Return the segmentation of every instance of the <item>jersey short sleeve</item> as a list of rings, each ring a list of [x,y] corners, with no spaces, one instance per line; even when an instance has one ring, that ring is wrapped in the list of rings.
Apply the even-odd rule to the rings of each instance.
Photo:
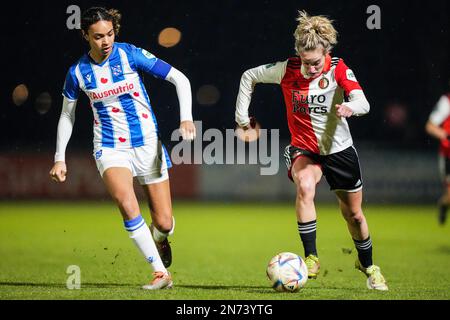
[[[448,96],[444,95],[443,95],[436,104],[434,108],[429,117],[429,121],[434,124],[434,125],[439,126],[450,116],[450,100]]]
[[[336,81],[340,87],[344,90],[346,96],[350,96],[349,95],[352,90],[362,90],[362,89],[355,76],[352,70],[346,65],[342,59],[340,59],[335,69],[335,77]]]
[[[171,65],[160,59],[156,57],[145,49],[139,48],[131,45],[131,50],[132,56],[137,69],[141,70],[154,76],[158,78],[165,79],[171,68]]]
[[[67,98],[71,100],[77,100],[79,95],[80,88],[79,87],[79,83],[75,73],[76,65],[75,65],[71,67],[70,68],[68,72],[67,72],[65,81],[62,94]]]

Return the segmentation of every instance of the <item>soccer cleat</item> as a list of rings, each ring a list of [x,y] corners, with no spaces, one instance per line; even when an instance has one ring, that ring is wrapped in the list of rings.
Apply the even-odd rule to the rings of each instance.
[[[311,279],[316,279],[318,274],[319,274],[320,268],[319,258],[316,256],[312,254],[311,254],[305,259],[305,263],[308,269],[308,278]]]
[[[388,287],[385,279],[381,273],[380,269],[377,265],[372,265],[366,268],[364,268],[361,264],[359,260],[356,260],[355,264],[355,268],[364,273],[367,277],[367,286],[369,289],[373,289],[383,291],[387,291]]]
[[[172,261],[172,254],[170,244],[167,238],[160,242],[156,242],[155,240],[155,244],[157,248],[159,254],[165,268],[167,268],[171,265]]]
[[[169,272],[165,273],[160,271],[157,271],[153,273],[154,277],[150,284],[146,285],[145,284],[142,288],[147,290],[151,290],[168,289],[172,288],[173,284],[171,276]]]
[[[444,225],[446,220],[448,206],[446,205],[441,205],[440,204],[439,209],[438,221],[440,225]]]

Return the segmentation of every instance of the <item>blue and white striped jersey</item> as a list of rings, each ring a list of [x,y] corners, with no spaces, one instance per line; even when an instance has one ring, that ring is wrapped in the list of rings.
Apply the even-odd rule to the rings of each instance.
[[[62,94],[69,100],[77,100],[81,89],[89,97],[94,116],[94,149],[103,147],[116,148],[129,148],[142,146],[157,137],[158,128],[156,119],[151,107],[150,101],[139,72],[143,71],[164,80],[172,67],[145,50],[126,43],[116,43],[108,59],[101,64],[97,64],[88,54],[83,55],[79,61],[70,68],[67,74]]]

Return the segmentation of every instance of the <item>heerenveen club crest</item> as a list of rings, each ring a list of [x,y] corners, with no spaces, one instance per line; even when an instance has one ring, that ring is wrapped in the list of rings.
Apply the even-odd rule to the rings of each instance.
[[[120,76],[122,74],[122,70],[120,65],[115,65],[117,66],[111,66],[112,72],[114,76]]]

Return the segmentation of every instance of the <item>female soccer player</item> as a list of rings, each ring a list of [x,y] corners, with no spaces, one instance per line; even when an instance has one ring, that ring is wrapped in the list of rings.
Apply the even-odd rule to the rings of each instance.
[[[366,220],[361,208],[362,198],[362,180],[357,152],[354,147],[346,118],[366,114],[369,110],[369,104],[354,74],[341,59],[330,56],[331,48],[336,44],[337,33],[330,20],[322,16],[309,16],[305,11],[299,12],[298,25],[294,35],[297,56],[284,61],[260,66],[246,71],[242,76],[236,106],[236,123],[245,130],[249,129],[252,125],[248,110],[255,83],[275,83],[281,85],[287,111],[287,118],[291,136],[291,143],[285,149],[286,164],[288,168],[288,176],[296,184],[296,212],[299,232],[303,245],[310,278],[317,278],[320,266],[316,246],[316,211],[314,203],[315,189],[323,174],[331,188],[336,193],[341,210],[358,252],[356,267],[367,276],[368,289],[389,290],[379,267],[372,263],[372,244]],[[347,103],[342,101],[342,90],[348,99]]]
[[[93,154],[98,169],[108,191],[117,204],[130,237],[153,268],[153,280],[142,288],[151,290],[172,287],[171,275],[166,268],[171,264],[171,250],[167,238],[174,230],[168,172],[171,163],[166,150],[159,139],[157,123],[145,88],[139,72],[145,72],[162,79],[169,81],[175,85],[180,105],[180,129],[183,139],[192,140],[196,134],[191,112],[192,104],[190,82],[181,72],[145,50],[126,43],[114,42],[119,32],[121,15],[117,10],[94,7],[83,12],[81,19],[82,36],[89,43],[90,51],[82,56],[68,71],[63,90],[63,103],[61,115],[58,123],[55,162],[50,172],[51,179],[63,183],[66,179],[65,150],[71,135],[75,117],[75,109],[80,90],[84,91],[89,98],[94,117],[94,150]],[[133,187],[133,177],[137,177],[148,198],[152,221],[150,229],[141,215],[139,206]]]
[[[448,207],[450,204],[450,92],[441,96],[430,115],[425,127],[427,133],[440,141],[439,156],[439,166],[441,177],[443,184],[443,194],[439,200],[439,211],[438,220],[439,224],[444,225],[446,220]]]

